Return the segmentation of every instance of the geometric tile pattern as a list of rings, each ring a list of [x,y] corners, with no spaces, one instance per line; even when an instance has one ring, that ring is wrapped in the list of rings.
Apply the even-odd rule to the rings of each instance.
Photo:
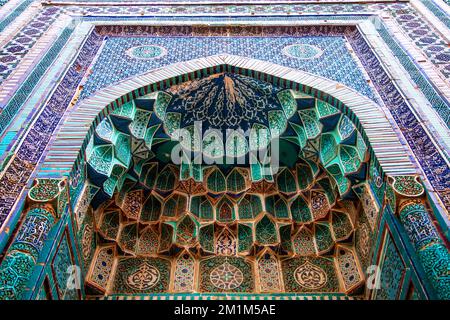
[[[235,5],[216,0],[212,4],[156,1],[148,5],[127,6],[128,0],[112,0],[116,5],[104,5],[101,0],[88,0],[76,6],[58,0],[58,6],[25,0],[18,3],[0,0],[0,42],[1,134],[0,150],[9,150],[0,166],[0,248],[5,254],[0,262],[0,298],[73,299],[111,295],[111,299],[134,297],[161,299],[178,297],[208,299],[259,297],[345,299],[354,294],[377,299],[450,298],[449,276],[450,258],[446,238],[450,208],[448,150],[438,150],[447,143],[447,134],[439,124],[450,125],[448,93],[450,74],[450,52],[448,45],[450,19],[442,3],[425,0],[408,3],[345,3],[333,0],[324,4],[293,2]],[[166,166],[174,129],[189,128],[195,119],[206,119],[208,126],[225,129],[233,124],[266,127],[270,136],[283,136],[283,167],[276,173],[263,173],[264,165],[233,168],[188,164]],[[219,73],[205,68],[200,90],[166,89],[174,83],[191,82],[193,73],[180,72],[185,66],[176,64],[178,78],[167,76],[160,82],[146,79],[138,85],[127,81],[135,90],[119,102],[96,118],[91,143],[84,146],[69,179],[39,179],[31,185],[33,174],[50,148],[52,156],[44,161],[46,178],[67,172],[66,144],[51,146],[61,120],[73,123],[93,118],[87,114],[71,119],[66,111],[78,106],[78,101],[98,93],[104,107],[115,89],[121,93],[125,88],[102,89],[121,80],[159,68],[170,75],[175,62],[188,61],[194,64],[204,59],[228,59]],[[288,83],[298,69],[339,82],[324,90],[320,78],[308,79],[322,90],[310,94],[310,87]],[[263,134],[247,141],[236,135],[227,145],[235,154],[246,154],[252,145],[265,146]],[[264,60],[279,65],[268,72],[252,65],[248,74],[229,61],[239,57]],[[366,268],[376,261],[381,265],[381,283],[377,291],[363,285]],[[378,113],[367,108],[377,103],[387,116],[375,140],[372,125],[377,122]],[[402,143],[411,147],[406,170],[394,164]],[[356,105],[341,83],[367,97],[366,108]],[[83,291],[75,289],[74,265],[81,263]],[[326,92],[335,92],[345,100],[343,105],[327,98]],[[69,141],[85,138],[84,130],[72,131]],[[89,34],[88,22],[107,24]],[[72,61],[62,61],[63,56],[80,46]],[[210,100],[223,114],[213,114],[205,105]],[[391,51],[385,58],[375,46],[378,42]],[[325,19],[342,26],[311,26]],[[71,23],[63,32],[56,22],[62,19]],[[203,147],[214,146],[218,138],[213,134]],[[435,144],[431,136],[436,133],[445,140]],[[243,89],[238,83],[250,83],[256,90]],[[51,47],[46,41],[53,36],[59,37]],[[417,112],[418,101],[430,102]],[[212,150],[208,155],[213,158],[224,154]],[[273,75],[283,72],[289,76],[272,79]],[[97,114],[99,106],[91,105],[90,112]],[[142,96],[150,92],[157,92],[151,99]],[[357,119],[347,108],[358,110]],[[117,21],[130,19],[127,27]],[[213,26],[225,21],[226,27]]]
[[[401,257],[397,250],[393,241],[390,235],[386,235],[386,243],[384,249],[385,251],[383,255],[383,263],[381,267],[380,278],[380,287],[378,290],[374,290],[375,295],[374,298],[380,300],[394,300],[399,298],[400,287],[402,283],[402,279],[405,273],[405,267]]]
[[[201,292],[210,293],[233,292],[244,293],[261,292],[350,292],[362,284],[359,262],[351,249],[342,248],[334,255],[335,242],[347,241],[352,235],[357,206],[348,201],[340,203],[337,198],[351,190],[349,177],[366,177],[359,172],[366,159],[367,148],[353,124],[335,108],[325,102],[303,95],[296,100],[292,91],[282,91],[266,83],[240,75],[220,73],[215,75],[173,87],[148,99],[137,100],[123,105],[99,123],[87,148],[88,181],[100,188],[91,201],[96,218],[93,226],[102,242],[109,242],[110,255],[116,250],[135,257],[131,258],[117,253],[117,267],[108,254],[107,262],[101,254],[106,248],[98,249],[91,266],[87,283],[106,294],[146,294],[152,292]],[[245,166],[231,170],[217,166],[196,167],[197,173],[185,175],[183,166],[165,165],[162,153],[167,151],[163,134],[170,134],[176,126],[190,126],[195,114],[190,117],[184,109],[184,100],[195,106],[199,98],[205,108],[204,125],[223,130],[230,127],[220,125],[232,121],[213,112],[214,108],[239,115],[247,104],[247,100],[258,99],[253,105],[270,102],[271,106],[263,109],[283,112],[283,119],[258,113],[253,117],[238,118],[239,125],[251,127],[248,121],[261,121],[271,129],[281,127],[293,133],[302,151],[292,153],[293,161],[290,165],[288,158],[282,160],[288,167],[262,179],[255,170]],[[210,92],[223,92],[224,105],[219,98],[202,99],[205,87]],[[298,224],[310,229],[310,239],[299,238]],[[293,250],[292,237],[300,248],[309,240],[311,251]],[[133,139],[123,139],[124,124],[128,127]],[[110,158],[102,150],[111,143],[114,151]],[[337,274],[345,275],[345,286],[341,288]],[[132,140],[144,140],[146,145],[139,146]],[[291,263],[285,263],[284,258],[295,256]],[[238,104],[230,104],[232,92]],[[124,171],[124,164],[130,164],[129,171]],[[256,255],[257,263],[247,258]],[[181,118],[169,116],[180,112]],[[155,120],[162,121],[162,125],[155,126]],[[358,160],[348,155],[352,150]],[[278,135],[285,136],[284,131],[276,131]],[[172,258],[170,253],[182,250]],[[179,119],[178,123],[172,124],[173,119]],[[338,148],[336,140],[343,144]],[[208,104],[215,100],[214,107]],[[131,120],[121,124],[124,119]]]
[[[72,258],[72,254],[70,250],[67,235],[64,233],[55,255],[52,265],[53,271],[57,286],[58,293],[61,300],[74,300],[78,299],[78,291],[75,286],[71,286],[76,280],[70,277],[74,274],[71,269],[75,265]]]
[[[310,72],[342,83],[373,99],[374,95],[364,78],[364,77],[347,48],[345,40],[342,36],[330,37],[323,36],[311,37],[241,37],[237,38],[223,37],[197,37],[193,36],[172,38],[162,37],[145,37],[113,36],[108,38],[93,67],[93,72],[89,77],[84,87],[81,98],[85,98],[104,87],[129,77],[144,73],[152,69],[164,66],[182,60],[188,60],[223,53],[238,55],[279,63],[286,66]],[[168,53],[163,57],[150,59],[138,59],[128,56],[127,51],[131,48],[144,45],[163,46]],[[311,45],[323,51],[322,56],[302,59],[291,56],[287,56],[283,53],[283,49],[294,44],[304,44]]]
[[[407,6],[402,6],[402,10],[393,10],[392,12],[397,21],[407,32],[416,45],[423,50],[426,55],[433,64],[442,74],[445,78],[450,79],[450,50],[446,41],[442,39],[438,32],[428,25],[420,14],[420,13]]]
[[[32,48],[36,42],[46,31],[59,15],[60,11],[57,7],[48,7],[40,12],[36,17],[16,34],[0,51],[0,85],[17,66],[18,66],[19,62],[28,52]]]

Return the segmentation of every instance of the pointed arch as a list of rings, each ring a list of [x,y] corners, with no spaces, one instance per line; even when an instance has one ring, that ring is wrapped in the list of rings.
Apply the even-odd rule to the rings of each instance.
[[[232,256],[236,255],[237,251],[237,240],[235,235],[234,234],[228,227],[224,227],[220,233],[218,234],[216,242],[216,255]]]
[[[174,264],[173,281],[173,292],[187,293],[195,291],[195,283],[194,283],[196,268],[196,263],[195,259],[192,255],[188,250],[184,249],[176,256]]]
[[[155,230],[155,226],[149,225],[143,229],[140,233],[138,241],[136,248],[136,255],[141,256],[147,257],[152,256],[156,254],[158,250],[159,240],[159,233]]]
[[[171,218],[177,217],[187,210],[187,200],[186,196],[183,195],[178,193],[173,193],[164,203],[164,208],[163,206],[162,216],[166,217]]]
[[[260,245],[275,245],[279,244],[279,234],[276,223],[271,215],[266,213],[256,222],[255,227],[255,242]]]
[[[208,190],[206,201],[199,196],[198,214],[182,216],[187,210],[187,199],[177,194],[168,195],[177,188],[179,174],[171,166],[166,166],[158,177],[153,176],[156,167],[136,158],[138,162],[133,170],[145,172],[143,180],[138,182],[132,172],[124,175],[126,165],[130,160],[128,149],[117,146],[101,145],[92,150],[81,144],[81,155],[85,150],[90,156],[89,161],[98,161],[101,174],[111,173],[101,187],[107,195],[112,195],[116,185],[125,186],[120,203],[122,210],[127,210],[127,217],[134,220],[153,221],[152,219],[142,219],[142,213],[150,208],[151,216],[158,216],[158,204],[149,203],[148,207],[133,211],[129,199],[133,186],[140,183],[165,200],[161,205],[159,216],[164,216],[159,230],[160,234],[158,252],[173,252],[180,249],[179,227],[185,227],[194,235],[194,215],[201,216],[208,204],[215,206],[217,224],[203,225],[198,227],[199,241],[194,249],[202,252],[246,255],[250,250],[259,251],[261,246],[280,246],[283,224],[277,219],[287,219],[291,217],[297,222],[303,224],[318,220],[313,226],[315,251],[319,254],[328,253],[332,249],[336,235],[333,217],[327,220],[331,205],[335,203],[336,197],[332,190],[337,186],[342,195],[351,191],[347,175],[355,173],[359,165],[350,159],[356,157],[360,159],[368,154],[365,148],[360,149],[344,145],[337,146],[337,141],[344,144],[359,140],[358,131],[371,121],[364,112],[374,107],[371,117],[382,122],[383,114],[374,103],[343,87],[334,89],[333,82],[284,68],[285,74],[277,76],[268,74],[225,56],[217,61],[228,61],[223,64],[217,64],[210,70],[206,70],[205,74],[222,71],[243,73],[248,76],[274,82],[278,85],[304,92],[321,99],[347,115],[340,116],[336,130],[332,135],[319,137],[317,133],[323,124],[319,121],[325,115],[319,110],[300,110],[299,115],[305,128],[296,128],[303,133],[298,135],[299,142],[308,150],[301,165],[297,166],[295,174],[286,171],[276,179],[277,187],[285,194],[281,197],[272,196],[273,201],[266,205],[270,214],[255,207],[250,198],[244,198],[239,202],[238,194],[242,188],[242,177],[230,179],[217,168],[207,169],[205,190],[196,194],[204,194]],[[186,75],[193,78],[201,76],[193,71],[183,69],[175,70],[169,66],[167,74],[139,78],[140,83],[149,83],[149,85],[123,94],[103,110],[99,105],[99,101],[91,100],[90,110],[102,110],[95,120],[116,112],[125,112],[124,107],[137,97],[177,83]],[[140,244],[149,241],[150,227],[140,234],[137,223],[121,224],[118,244],[127,253],[149,254],[148,246],[141,248]],[[373,130],[363,131],[362,139],[370,147],[377,166],[390,170],[404,164],[405,172],[412,169],[401,151],[394,166],[383,152],[383,146],[373,139]],[[252,220],[256,220],[253,225],[237,224],[237,230],[225,228],[217,236],[215,227],[221,228],[222,224],[234,222],[237,213],[241,214],[241,207]],[[324,168],[331,176],[327,193],[312,185],[324,170],[315,161],[322,160]],[[101,127],[104,138],[126,142],[122,134],[115,138]],[[82,102],[75,112],[88,111],[88,106]],[[271,123],[270,128],[277,135],[278,123]],[[61,131],[72,129],[72,124],[63,124]],[[253,241],[241,241],[240,235],[245,235]],[[181,77],[167,78],[172,73],[181,73]],[[137,243],[129,235],[135,233],[139,236]],[[305,194],[294,198],[298,188]],[[295,187],[287,180],[299,183]],[[290,233],[288,228],[283,228],[285,234]],[[291,79],[292,74],[297,74],[298,78]],[[361,119],[355,114],[356,110],[361,115]],[[242,232],[250,229],[255,233]],[[306,234],[306,229],[303,225],[301,229]],[[182,218],[180,224],[175,218]],[[132,81],[128,87],[134,88]],[[124,115],[115,114],[116,118]],[[379,155],[382,161],[376,160]],[[95,122],[90,127],[95,128]],[[289,108],[284,112],[291,112]],[[314,140],[307,141],[307,137]]]
[[[305,256],[314,255],[316,251],[315,249],[314,238],[312,231],[307,227],[303,225],[299,229],[293,237],[293,245],[294,251],[296,255]]]
[[[226,179],[225,177],[219,168],[215,167],[211,169],[211,171],[207,174],[206,181],[206,187],[209,192],[215,193],[217,194],[226,192]]]
[[[234,168],[228,175],[226,179],[227,185],[227,191],[233,194],[237,194],[241,193],[247,189],[247,184],[246,176],[249,177],[248,176],[248,172],[245,177],[244,172],[246,173],[246,170],[245,170],[238,168]]]
[[[216,220],[220,222],[231,222],[235,220],[236,218],[236,209],[234,203],[229,199],[225,196],[223,196],[221,200],[218,203],[216,207]]]
[[[253,219],[257,217],[263,210],[263,207],[261,199],[259,195],[247,194],[239,201],[238,206],[238,210],[239,218],[240,220]]]
[[[283,291],[282,276],[280,263],[275,254],[270,248],[265,248],[256,259],[260,291],[264,293],[270,293],[281,292]]]
[[[85,100],[72,110],[70,117],[85,120],[78,122],[65,121],[59,132],[57,139],[61,139],[71,132],[78,132],[86,137],[94,131],[103,118],[109,114],[116,108],[131,101],[136,98],[181,82],[188,78],[192,79],[197,77],[225,71],[238,73],[265,80],[299,91],[320,99],[345,114],[352,121],[350,125],[342,120],[339,124],[339,135],[343,140],[352,138],[353,126],[363,134],[362,138],[373,151],[379,165],[385,173],[395,174],[399,165],[403,168],[403,174],[416,174],[416,169],[408,157],[408,152],[400,141],[386,117],[382,108],[374,102],[351,89],[334,81],[302,71],[255,59],[223,54],[169,65],[162,70],[158,69],[130,79],[122,81],[112,86],[114,90],[104,90],[109,93],[95,95]],[[397,149],[395,161],[392,157],[392,153],[385,153],[386,147],[376,139],[376,130],[363,131],[366,125],[375,122],[383,126],[386,135],[392,139],[392,149]],[[73,153],[59,165],[68,171],[61,170],[61,174],[65,174],[84,159],[82,153]],[[84,152],[89,141],[84,139],[71,141],[74,148]],[[53,154],[57,152],[56,148],[51,147],[44,161],[44,167],[50,165]],[[105,107],[105,101],[112,102]],[[149,84],[142,87],[142,83]],[[305,122],[309,118],[305,115]]]

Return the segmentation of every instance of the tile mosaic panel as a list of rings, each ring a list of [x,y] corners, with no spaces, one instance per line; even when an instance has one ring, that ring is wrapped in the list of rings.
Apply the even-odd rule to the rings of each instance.
[[[99,41],[100,37],[94,33],[87,41],[84,46],[80,51],[77,62],[70,68],[66,76],[61,82],[53,95],[44,108],[40,116],[33,125],[33,129],[27,134],[26,141],[16,152],[15,156],[11,163],[4,171],[3,177],[6,181],[0,184],[0,220],[3,224],[7,216],[9,211],[28,179],[33,169],[45,148],[62,116],[71,100],[72,96],[84,74],[85,70],[78,68],[78,64],[87,63],[93,59],[100,45]],[[12,179],[8,178],[15,177]]]
[[[347,29],[339,34],[297,35],[293,37],[250,36],[222,37],[217,34],[206,36],[178,36],[177,41],[150,34],[140,38],[133,35],[110,36],[98,57],[82,93],[83,99],[106,86],[121,80],[174,62],[222,52],[247,56],[278,63],[282,56],[286,66],[308,71],[339,81],[376,100],[377,93],[366,79],[353,54],[357,55],[384,102],[393,114],[426,174],[448,208],[450,203],[448,191],[449,170],[445,162],[391,82],[365,41],[357,31]],[[124,258],[120,260],[113,288],[120,294],[141,294],[166,292],[174,284],[179,292],[192,290],[198,286],[202,292],[252,292],[260,286],[262,291],[278,291],[282,284],[273,280],[280,277],[279,271],[271,259],[252,265],[243,259],[234,257],[222,257],[203,260],[199,266],[206,272],[198,284],[193,284],[193,259],[179,260],[180,274],[176,274],[176,279],[170,279],[171,261],[159,258],[134,259]],[[230,13],[240,15],[256,12],[263,14],[282,14],[295,12],[336,11],[347,10],[357,12],[385,10],[393,15],[395,20],[446,79],[450,76],[448,46],[440,33],[419,13],[408,4],[305,4],[304,3],[256,6],[146,6],[144,12],[156,14],[196,14],[201,15]],[[3,176],[0,203],[0,222],[4,221],[35,166],[79,83],[103,40],[94,36],[87,41],[93,54],[86,54],[73,65],[57,90],[53,100],[43,111],[43,118],[39,119]],[[61,12],[87,12],[94,15],[106,14],[105,20],[120,14],[137,14],[139,7],[58,7],[45,6],[31,23],[19,31],[0,51],[0,82],[8,77],[39,38]],[[284,281],[289,292],[339,292],[336,274],[329,266],[331,259],[323,258],[300,257],[283,261]],[[405,267],[393,240],[387,235],[383,259],[383,287],[375,296],[380,299],[398,298]],[[64,234],[53,260],[54,276],[61,299],[77,298],[77,293],[62,289],[68,280],[65,270],[74,261],[66,233]],[[418,70],[407,67],[408,71],[444,120],[450,119],[448,103],[435,95],[430,83]],[[83,259],[86,265],[90,263],[95,245],[92,216],[85,213],[78,226]],[[357,222],[355,250],[363,265],[368,263],[367,243],[371,243],[373,220]],[[448,27],[448,18],[433,1],[420,1]],[[424,251],[423,261],[436,261],[445,255],[445,248],[440,246],[439,251]],[[23,1],[12,14],[0,22],[0,32],[5,28],[30,1]],[[379,33],[392,49],[396,44],[383,28]],[[355,280],[349,272],[345,276],[345,289],[351,288]],[[259,282],[246,274],[264,273]],[[3,116],[12,116],[20,108],[5,111]],[[27,89],[32,90],[40,77],[36,77]],[[384,188],[380,188],[376,196],[382,201]],[[43,74],[51,61],[46,61],[47,65],[40,68],[38,73]],[[73,194],[76,199],[82,189],[74,187]],[[401,63],[406,67],[411,61],[405,56]],[[119,59],[125,64],[125,69],[114,63]],[[42,298],[46,296],[42,289],[37,295]],[[341,267],[350,261],[340,259]],[[337,63],[344,56],[345,65]],[[445,267],[441,267],[438,272],[445,273]],[[58,54],[62,45],[52,53]],[[8,1],[0,0],[0,7]],[[388,286],[392,281],[396,285]]]
[[[6,77],[17,67],[20,61],[34,45],[39,38],[46,32],[52,23],[56,20],[60,13],[60,10],[56,7],[48,7],[40,12],[31,22],[26,24],[26,26],[22,28],[20,32],[16,34],[12,40],[7,43],[4,47],[0,49],[0,85]]]
[[[207,259],[200,262],[200,268],[199,272],[200,276],[198,291],[202,292],[254,292],[255,286],[253,276],[254,273],[252,265],[243,258],[222,256],[223,257],[219,256]]]
[[[396,21],[406,30],[408,35],[418,47],[422,50],[437,69],[442,73],[445,78],[450,79],[450,49],[448,46],[448,41],[445,41],[440,34],[429,25],[419,12],[408,6],[402,6],[401,9],[395,9],[391,11]]]
[[[18,17],[35,1],[33,0],[24,0],[22,2],[0,21],[0,32],[1,32]],[[5,3],[2,4],[4,5],[10,0],[1,0]]]
[[[286,292],[339,292],[339,283],[334,266],[334,262],[331,259],[319,257],[299,257],[297,258],[293,258],[282,261],[282,266],[285,288]]]
[[[68,238],[68,231],[64,232],[52,262],[52,267],[53,275],[55,279],[57,289],[60,300],[74,300],[79,299],[79,292],[74,284],[75,278],[77,276],[76,272],[74,268],[75,265],[72,252]]]
[[[140,293],[156,293],[167,292],[169,289],[171,261],[161,258],[147,258],[143,259],[129,258],[123,258],[118,263],[116,270],[113,288],[114,292],[127,294]]]
[[[374,298],[380,300],[394,300],[400,298],[400,292],[406,270],[403,260],[391,236],[388,232],[384,239],[383,250],[384,252],[381,257],[381,265],[380,288],[374,291]]]
[[[143,37],[108,37],[93,67],[93,71],[84,86],[81,98],[85,98],[105,87],[127,78],[177,62],[184,61],[225,53],[268,61],[319,75],[342,83],[373,99],[374,94],[347,48],[345,38],[340,36],[271,37],[194,37],[154,37],[150,35]],[[143,46],[156,46],[164,49],[166,53],[162,56],[142,58],[130,55],[129,51]],[[300,58],[291,54],[287,55],[283,50],[293,45],[299,45],[321,51],[321,56],[312,55]]]

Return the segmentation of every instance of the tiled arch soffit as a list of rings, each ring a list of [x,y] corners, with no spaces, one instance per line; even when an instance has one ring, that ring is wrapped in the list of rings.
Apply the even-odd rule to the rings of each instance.
[[[61,146],[64,146],[65,158],[58,163],[58,167],[67,169],[57,172],[60,176],[68,175],[74,164],[80,160],[80,156],[88,142],[90,134],[96,127],[98,123],[114,109],[113,104],[121,105],[125,101],[145,95],[153,91],[158,91],[157,86],[166,83],[174,84],[183,82],[194,75],[201,75],[206,70],[207,74],[212,74],[223,71],[241,73],[271,82],[277,82],[283,84],[288,88],[299,86],[307,93],[325,100],[329,99],[333,100],[340,110],[351,117],[357,127],[359,122],[369,142],[370,146],[384,173],[392,176],[410,174],[417,174],[417,167],[411,160],[407,149],[399,139],[399,135],[380,106],[371,100],[363,96],[354,90],[334,81],[305,72],[259,60],[232,55],[222,54],[177,63],[153,70],[145,74],[125,80],[102,90],[93,96],[84,100],[67,115],[66,119],[57,133],[41,167],[51,166],[58,154]],[[147,87],[147,93],[142,89]]]
[[[267,9],[255,15],[235,13],[221,16],[215,13],[207,17],[204,12],[170,17],[165,13],[151,14],[148,8],[163,3],[173,6],[186,1],[144,0],[132,3],[143,10],[131,14],[125,8],[133,0],[87,0],[78,2],[69,0],[43,1],[24,0],[32,4],[27,19],[16,19],[0,34],[0,45],[6,43],[22,25],[32,22],[32,13],[58,8],[48,30],[27,53],[32,56],[55,54],[55,58],[42,68],[33,66],[33,59],[22,59],[18,67],[0,82],[0,104],[6,101],[11,106],[12,91],[28,87],[13,82],[20,78],[31,77],[39,68],[42,72],[25,96],[11,113],[13,122],[21,126],[8,153],[12,156],[5,161],[6,169],[0,172],[0,182],[6,181],[13,171],[24,172],[17,186],[11,187],[15,181],[11,180],[0,189],[5,196],[0,197],[0,247],[6,244],[7,236],[23,214],[20,210],[34,199],[33,193],[42,181],[58,182],[60,196],[48,206],[58,205],[53,215],[58,220],[69,206],[58,207],[62,203],[70,204],[74,216],[90,203],[80,199],[91,186],[84,162],[88,153],[86,147],[97,126],[125,103],[153,92],[165,90],[173,85],[219,73],[234,73],[272,83],[280,87],[302,92],[332,104],[348,117],[363,136],[376,169],[389,177],[386,184],[404,176],[419,182],[419,174],[425,187],[430,205],[439,221],[449,225],[450,196],[447,181],[450,158],[450,116],[441,116],[435,98],[450,107],[450,74],[446,79],[431,58],[424,58],[425,51],[414,44],[388,9],[373,10],[369,3],[381,3],[380,7],[388,6],[395,1],[352,0],[347,2],[363,7],[354,12],[321,10],[336,0],[282,1],[287,6],[295,3],[318,7],[317,12],[277,12]],[[271,26],[298,27],[351,27],[358,36],[352,37],[342,33],[350,53],[363,74],[361,78],[373,92],[375,97],[364,96],[365,91],[310,73],[278,65],[276,60],[264,61],[265,57],[250,58],[223,53],[219,50],[194,60],[175,59],[176,63],[150,70],[123,80],[125,76],[110,86],[100,85],[93,91],[86,90],[85,82],[101,54],[108,37],[108,28],[117,28],[117,35],[127,35],[128,26],[142,26],[149,35],[156,34],[151,27],[190,26],[214,30],[215,26],[227,29],[238,25],[246,28]],[[431,17],[422,17],[440,35],[439,39],[450,40],[449,30],[443,21],[429,12]],[[235,1],[213,0],[193,0],[187,7],[202,3],[230,6]],[[97,5],[102,11],[105,3],[120,10],[110,14],[106,10],[92,15],[86,8]],[[420,12],[430,10],[422,0],[403,0]],[[399,219],[406,229],[411,240],[412,223],[408,224],[408,211],[404,210]],[[24,110],[30,110],[29,125],[20,123]],[[3,128],[13,132],[7,121],[0,125],[0,139],[4,133]],[[385,204],[387,210],[391,200],[387,197],[378,200]],[[42,50],[39,44],[47,42],[53,44]],[[268,0],[258,0],[254,2],[270,6]],[[0,12],[0,32],[5,25]],[[76,182],[77,189],[72,193],[71,183]],[[377,71],[383,75],[373,76]],[[417,147],[416,143],[427,147]]]
[[[259,60],[243,57],[223,54],[214,56],[176,63],[115,84],[80,102],[70,113],[65,115],[65,120],[62,124],[46,154],[40,167],[45,169],[36,173],[39,178],[69,175],[72,168],[80,154],[79,151],[87,144],[89,135],[95,128],[92,124],[97,124],[107,115],[104,111],[106,106],[126,95],[139,88],[197,71],[221,65],[249,70],[276,77],[316,89],[336,99],[352,111],[360,122],[372,149],[384,173],[392,176],[412,174],[420,174],[434,202],[440,204],[440,199],[434,192],[420,168],[415,161],[400,131],[388,110],[354,90],[334,81],[302,71]],[[448,217],[443,206],[438,206],[441,215],[448,225]],[[51,170],[54,164],[55,159],[58,159],[58,172]],[[64,151],[64,158],[60,157],[62,147]],[[69,140],[71,145],[66,145]]]

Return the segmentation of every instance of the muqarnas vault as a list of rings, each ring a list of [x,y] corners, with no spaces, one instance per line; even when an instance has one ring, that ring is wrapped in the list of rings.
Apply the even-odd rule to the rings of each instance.
[[[0,0],[0,250],[0,299],[346,299],[450,299],[449,214],[449,183],[450,20],[448,4],[440,0],[378,1],[249,1],[242,5],[218,1],[115,1],[83,0],[75,5],[67,0],[52,1]]]

